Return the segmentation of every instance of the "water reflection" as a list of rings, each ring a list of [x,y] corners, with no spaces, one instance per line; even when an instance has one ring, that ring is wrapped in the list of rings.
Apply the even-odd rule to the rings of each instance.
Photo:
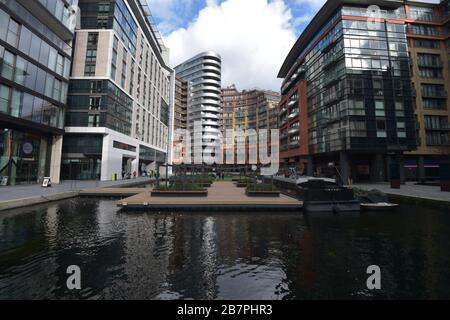
[[[450,298],[450,257],[448,250],[450,243],[450,216],[445,212],[415,208],[405,208],[401,212],[351,215],[256,214],[223,214],[217,215],[128,213],[117,211],[115,201],[76,199],[30,209],[25,213],[13,211],[0,215],[0,298],[51,299],[246,299],[300,299],[423,298]],[[382,268],[382,290],[376,293],[366,290],[366,268],[374,263]],[[71,265],[80,265],[82,272],[82,292],[71,292],[66,289],[66,268]]]

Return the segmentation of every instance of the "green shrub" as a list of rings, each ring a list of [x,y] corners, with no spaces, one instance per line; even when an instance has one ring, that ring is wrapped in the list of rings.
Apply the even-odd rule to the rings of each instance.
[[[173,184],[168,186],[164,185],[160,185],[159,187],[155,188],[155,191],[203,191],[204,189],[203,187],[198,184],[186,183],[176,183],[178,184]]]
[[[250,192],[278,192],[279,190],[277,187],[271,184],[249,184],[247,187],[247,191]]]

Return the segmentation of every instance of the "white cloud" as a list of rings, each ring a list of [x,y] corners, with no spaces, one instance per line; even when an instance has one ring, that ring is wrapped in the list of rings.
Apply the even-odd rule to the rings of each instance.
[[[223,61],[223,86],[235,84],[241,89],[255,88],[280,90],[280,81],[277,77],[278,71],[296,39],[295,31],[292,21],[292,13],[282,0],[227,0],[219,4],[216,0],[208,0],[206,7],[199,12],[198,18],[187,27],[176,30],[166,37],[165,42],[171,52],[171,64],[175,66],[203,51],[213,50],[221,54]]]
[[[295,3],[300,6],[306,5],[312,7],[310,8],[315,8],[317,9],[323,6],[323,4],[328,0],[295,0]]]
[[[164,34],[176,30],[178,26],[183,25],[184,20],[188,18],[194,4],[194,0],[146,0],[151,10],[152,15],[159,18],[163,22],[158,25],[158,29]]]

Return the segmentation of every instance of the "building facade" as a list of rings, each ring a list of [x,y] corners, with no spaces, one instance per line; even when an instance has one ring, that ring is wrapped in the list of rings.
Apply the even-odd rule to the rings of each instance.
[[[64,122],[72,52],[73,29],[71,17],[74,13],[71,7],[78,1],[70,0],[1,0],[0,5],[0,156],[0,173],[2,185],[9,185],[41,183],[45,177],[50,177],[53,183],[59,183],[62,145],[64,129]]]
[[[450,158],[450,128],[449,124],[450,112],[450,106],[448,94],[450,89],[450,2],[446,0],[438,4],[432,4],[421,1],[407,1],[405,7],[407,34],[411,64],[412,80],[415,98],[415,108],[417,129],[418,149],[405,155],[405,165],[406,179],[418,181],[439,179],[439,164]]]
[[[120,179],[135,175],[142,174],[154,169],[157,163],[161,164],[171,160],[171,143],[173,124],[173,110],[175,83],[174,72],[168,65],[168,52],[163,43],[161,37],[152,20],[146,2],[142,0],[122,0],[108,1],[80,0],[81,20],[75,35],[74,57],[68,99],[68,107],[65,126],[66,136],[64,140],[62,160],[63,179],[87,180],[96,179],[105,180]]]
[[[249,164],[250,157],[249,153],[250,141],[247,137],[244,141],[236,138],[240,132],[248,134],[249,130],[253,130],[259,138],[260,129],[266,129],[268,134],[267,139],[269,153],[271,140],[270,129],[278,129],[278,105],[280,101],[280,94],[276,92],[265,90],[255,90],[241,91],[237,90],[235,86],[222,88],[222,108],[223,112],[222,121],[222,136],[226,139],[227,135],[227,131],[233,133],[235,144],[232,148],[225,145],[223,150],[225,159],[226,153],[229,149],[233,149],[235,162],[237,164],[240,152],[245,152],[244,156],[246,164]]]
[[[214,162],[217,155],[217,151],[220,147],[220,130],[221,108],[221,56],[214,52],[210,51],[199,54],[183,63],[175,68],[177,76],[181,79],[187,82],[188,87],[187,106],[187,127],[191,135],[191,147],[194,148],[194,141],[199,141],[198,145],[201,145],[203,161],[207,157],[214,158],[206,161]],[[196,123],[201,125],[202,133],[202,137],[194,137],[194,127]],[[199,153],[192,149],[192,157]]]
[[[410,65],[408,41],[409,29],[404,1],[355,1],[327,1],[298,40],[280,70],[279,77],[284,78],[280,108],[282,158],[286,166],[296,166],[300,172],[309,175],[334,173],[336,166],[343,181],[384,181],[390,178],[406,179],[404,168],[407,154],[417,149],[416,106]],[[369,5],[378,4],[375,20],[370,14]],[[298,134],[293,130],[297,125],[300,129]]]
[[[188,87],[188,83],[176,76],[175,89],[175,99],[174,122],[174,131],[181,130],[183,133],[187,128],[187,107]],[[173,148],[173,163],[181,163],[186,155],[182,139],[182,134],[178,135],[174,135]]]

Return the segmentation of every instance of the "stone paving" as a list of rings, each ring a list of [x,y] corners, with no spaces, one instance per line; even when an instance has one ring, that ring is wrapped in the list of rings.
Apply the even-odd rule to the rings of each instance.
[[[151,183],[152,179],[140,177],[139,178],[128,180],[114,181],[108,181],[104,182],[98,181],[64,181],[60,184],[55,184],[50,188],[43,188],[39,185],[30,185],[12,186],[0,187],[0,202],[24,199],[38,197],[46,197],[59,194],[74,192],[80,192],[81,190],[97,188],[112,187],[117,187],[122,185],[126,185],[132,183],[147,182]]]

